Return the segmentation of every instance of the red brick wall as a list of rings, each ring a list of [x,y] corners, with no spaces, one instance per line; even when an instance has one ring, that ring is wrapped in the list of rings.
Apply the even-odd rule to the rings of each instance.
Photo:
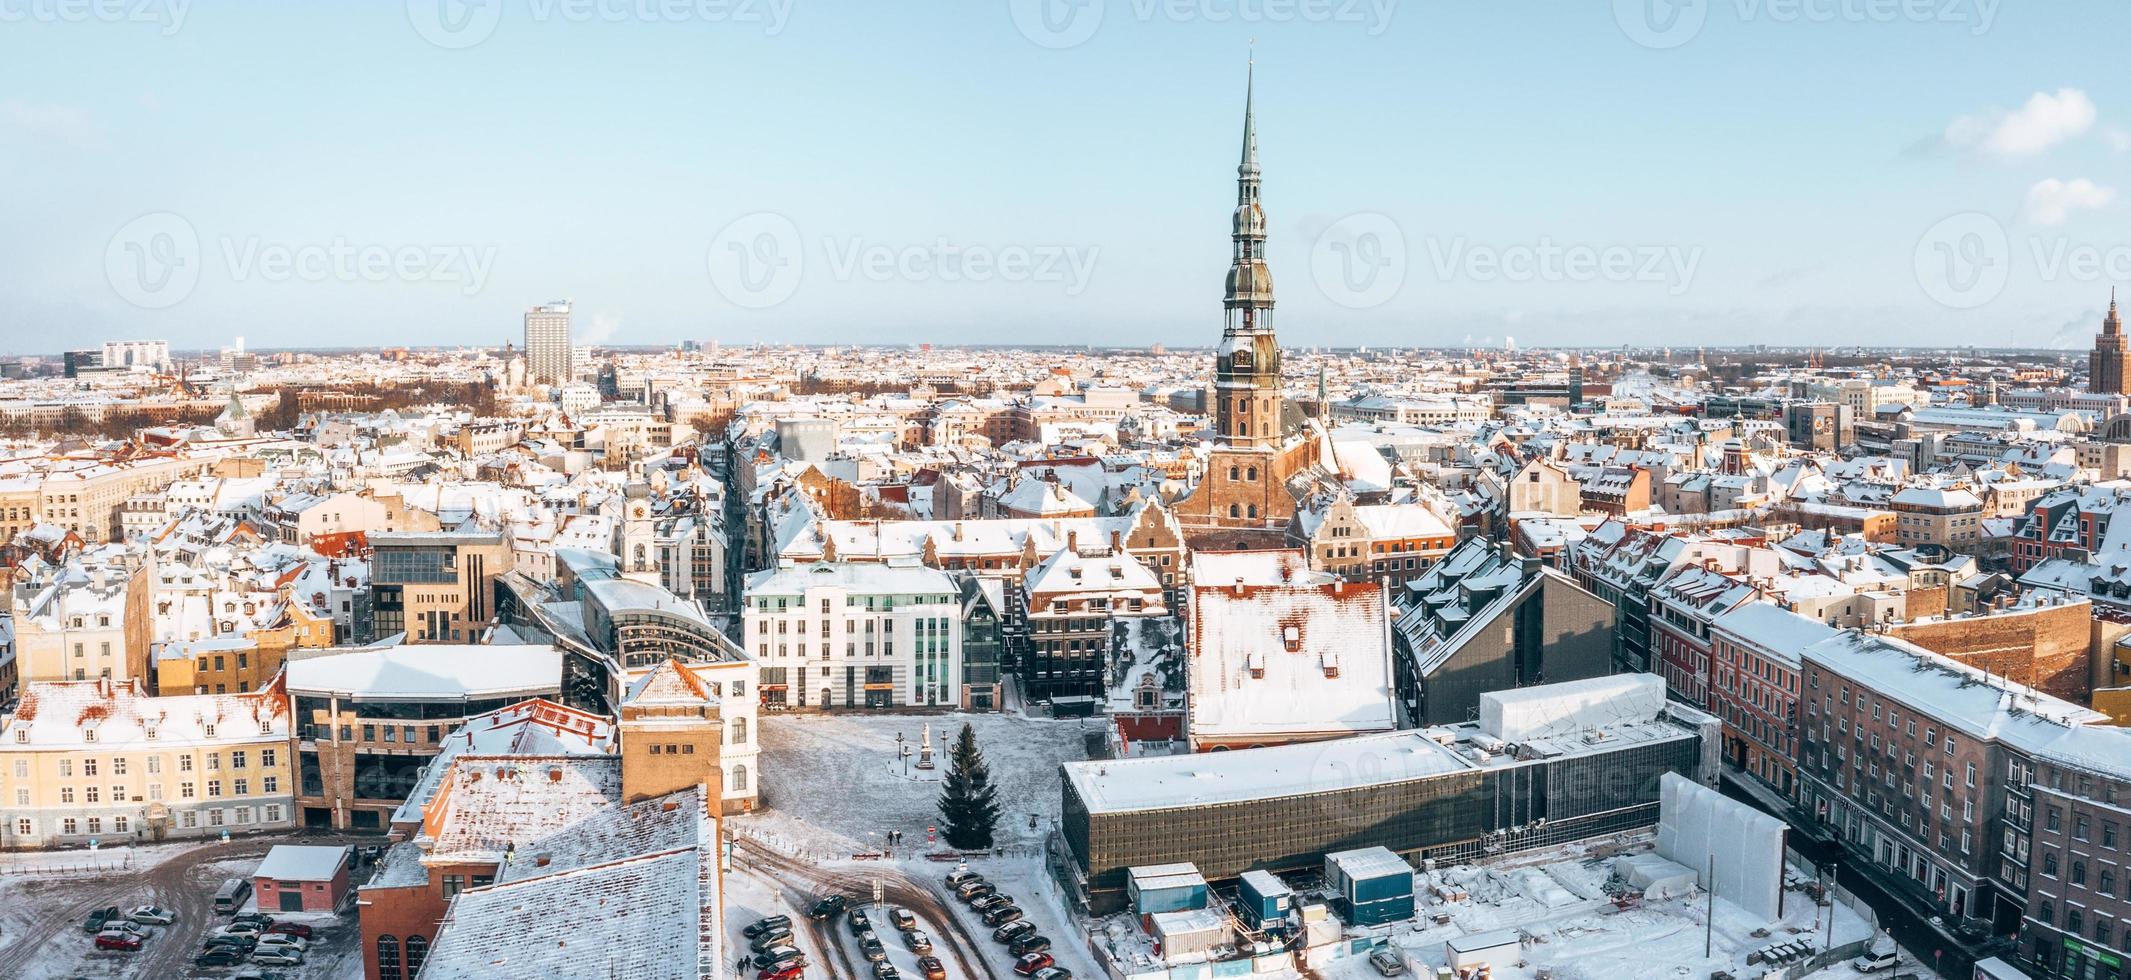
[[[2091,676],[2088,656],[2091,608],[2087,602],[2076,602],[2021,612],[1892,626],[1891,634],[1956,660],[2030,686],[2078,705],[2089,704]]]

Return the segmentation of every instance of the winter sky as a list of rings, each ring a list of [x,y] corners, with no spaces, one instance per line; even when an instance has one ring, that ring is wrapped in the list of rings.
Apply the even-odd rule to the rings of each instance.
[[[1282,337],[1291,345],[1870,343],[2084,346],[2114,281],[2131,279],[2131,75],[2122,66],[2131,6],[2106,0],[1174,0],[425,0],[302,4],[256,0],[0,0],[0,353],[49,352],[110,337],[165,337],[180,347],[475,343],[516,340],[524,307],[574,297],[581,340],[622,344],[908,342],[1209,343],[1217,333],[1249,44],[1256,39],[1258,126]]]

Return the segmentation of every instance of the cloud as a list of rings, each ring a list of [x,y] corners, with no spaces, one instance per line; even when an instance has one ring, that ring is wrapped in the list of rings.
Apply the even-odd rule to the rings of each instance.
[[[0,99],[0,138],[11,132],[33,140],[79,146],[91,145],[97,135],[97,127],[88,115],[80,109],[61,105],[32,103],[19,98]]]
[[[2032,224],[2051,226],[2064,224],[2071,211],[2097,209],[2107,206],[2115,199],[2116,191],[2083,178],[2066,181],[2051,178],[2036,183],[2028,191],[2022,211],[2023,218]]]
[[[578,346],[587,347],[601,346],[607,344],[621,329],[621,321],[619,317],[603,313],[593,315],[589,327],[580,328],[577,340]]]
[[[1949,124],[1943,136],[1946,145],[2001,158],[2015,158],[2033,156],[2089,130],[2096,120],[2096,107],[2082,90],[2064,87],[2054,94],[2042,92],[2035,93],[2021,108],[2011,111],[1995,109],[1982,113],[1958,117]]]
[[[2102,129],[2102,137],[2112,152],[2120,155],[2131,151],[2131,132],[2120,126],[2109,126]]]

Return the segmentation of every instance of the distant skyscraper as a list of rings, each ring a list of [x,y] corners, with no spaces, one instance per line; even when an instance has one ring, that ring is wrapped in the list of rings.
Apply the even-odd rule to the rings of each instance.
[[[530,383],[556,385],[565,383],[573,378],[573,351],[570,339],[571,302],[559,301],[531,309],[524,316],[524,344],[527,361],[527,378]]]
[[[2123,331],[2116,300],[2112,290],[2111,302],[2100,333],[2090,354],[2088,387],[2091,393],[2126,394],[2126,365],[2131,359],[2131,339]]]

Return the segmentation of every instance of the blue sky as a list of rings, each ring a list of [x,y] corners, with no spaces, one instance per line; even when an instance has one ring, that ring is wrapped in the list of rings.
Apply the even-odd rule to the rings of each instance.
[[[131,0],[156,22],[109,22],[58,0],[0,0],[0,291],[0,352],[42,352],[108,337],[166,337],[179,347],[471,343],[515,340],[525,306],[574,297],[580,334],[593,341],[1207,343],[1217,335],[1248,41],[1256,39],[1259,127],[1281,334],[1292,345],[1848,343],[2083,346],[2116,275],[2130,277],[2131,89],[2119,53],[2131,8],[2102,0],[1755,0],[1590,2],[1361,0],[989,0],[985,2],[521,0],[307,4]],[[1647,2],[1687,16],[1677,33],[1650,35]],[[472,33],[429,34],[440,12],[471,15]],[[767,293],[735,261],[780,261]]]

